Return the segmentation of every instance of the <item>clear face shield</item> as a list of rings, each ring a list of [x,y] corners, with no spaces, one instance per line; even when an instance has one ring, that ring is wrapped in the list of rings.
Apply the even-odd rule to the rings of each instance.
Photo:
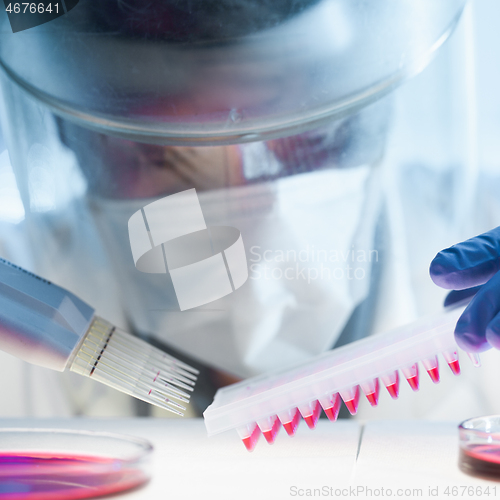
[[[103,1],[81,0],[75,8],[55,21],[12,34],[6,16],[1,21],[0,55],[4,101],[3,126],[26,215],[26,232],[38,271],[78,293],[118,324],[129,322],[140,334],[152,336],[174,349],[209,366],[244,377],[297,362],[368,334],[376,308],[385,248],[384,239],[385,206],[380,172],[391,115],[391,91],[425,66],[456,25],[464,2],[368,0],[175,2]],[[169,211],[183,221],[186,208],[174,195],[193,191],[212,245],[210,255],[225,255],[224,266],[230,277],[226,294],[219,290],[219,278],[210,276],[207,295],[185,308],[169,258],[169,244],[156,232],[148,212],[157,200],[170,200]],[[164,272],[142,272],[137,266],[130,222],[137,213],[165,265]],[[215,227],[236,228],[241,235],[247,274],[237,282],[226,253],[213,248]],[[154,220],[164,229],[171,216],[159,212]],[[202,240],[191,241],[194,245],[203,257]]]

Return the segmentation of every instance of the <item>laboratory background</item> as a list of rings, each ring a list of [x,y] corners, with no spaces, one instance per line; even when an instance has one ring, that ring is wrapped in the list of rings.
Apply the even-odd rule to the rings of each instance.
[[[494,0],[277,0],[166,1],[115,0],[80,0],[62,17],[13,33],[6,11],[0,13],[0,257],[70,291],[92,307],[100,317],[200,371],[183,419],[200,418],[221,387],[310,360],[327,351],[440,312],[448,291],[434,284],[428,266],[439,251],[500,226],[500,4]],[[206,225],[237,228],[244,246],[248,277],[223,296],[183,309],[170,272],[143,272],[132,252],[129,220],[156,201],[194,188]],[[77,374],[38,367],[0,350],[0,418],[95,417],[139,417],[169,419],[182,417]],[[422,372],[419,392],[413,392],[403,379],[397,400],[384,389],[375,408],[362,396],[355,417],[342,407],[339,417],[364,421],[412,419],[447,421],[500,413],[500,353],[492,348],[481,354],[481,368],[475,368],[461,352],[459,378],[444,363],[438,385]]]

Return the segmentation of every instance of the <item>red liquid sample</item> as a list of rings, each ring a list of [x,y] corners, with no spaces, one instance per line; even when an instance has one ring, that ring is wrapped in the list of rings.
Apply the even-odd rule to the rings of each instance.
[[[448,363],[454,375],[459,375],[460,373],[460,367],[458,359]]]
[[[413,366],[406,370],[402,370],[410,386],[413,391],[418,391],[419,389],[419,369],[418,364],[414,364]]]
[[[353,399],[344,402],[349,411],[354,416],[357,412],[359,401],[359,386],[357,386],[355,391],[355,395]]]
[[[306,423],[310,429],[314,429],[316,427],[321,411],[321,407],[318,401],[317,401],[313,404],[315,404],[313,411],[311,415],[305,416],[303,417]]]
[[[413,391],[418,391],[419,389],[419,380],[418,373],[416,376],[408,378],[407,379],[408,382]]]
[[[253,451],[260,435],[260,428],[256,425],[255,428],[250,436],[247,437],[242,439],[243,443],[247,449],[249,451]]]
[[[440,377],[438,367],[435,367],[428,370],[427,371],[430,377],[434,383],[439,383],[440,379]]]
[[[376,406],[378,403],[378,394],[374,393],[370,393],[372,394],[367,394],[366,396],[371,406]]]
[[[371,406],[377,406],[378,403],[380,386],[379,379],[377,379],[379,378],[375,379],[375,387],[374,392],[367,394],[365,394]]]
[[[277,434],[280,428],[281,423],[279,419],[277,418],[276,418],[271,429],[269,430],[263,431],[262,433],[264,437],[269,444],[273,444],[275,440]]]
[[[399,395],[399,389],[397,384],[393,384],[386,387],[392,399],[397,399]]]
[[[324,408],[324,411],[327,417],[330,421],[334,421],[337,419],[341,403],[340,397],[336,394],[334,397],[334,404],[332,407],[328,408]]]
[[[118,459],[75,455],[56,453],[0,453],[0,500],[69,500],[89,498],[113,494],[134,488],[146,483],[149,479],[145,472],[136,466],[132,466]]]
[[[397,399],[399,395],[399,372],[396,372],[396,379],[394,383],[390,385],[387,385],[386,387],[390,395],[393,399]]]
[[[299,421],[300,423],[300,414],[298,410],[295,410],[295,414],[293,418],[290,422],[284,423],[283,422],[283,426],[285,430],[289,436],[294,436],[295,433],[298,427]]]
[[[500,480],[500,446],[497,444],[483,444],[479,445],[471,446],[466,450],[460,449],[459,467],[462,471],[472,475],[485,476]]]

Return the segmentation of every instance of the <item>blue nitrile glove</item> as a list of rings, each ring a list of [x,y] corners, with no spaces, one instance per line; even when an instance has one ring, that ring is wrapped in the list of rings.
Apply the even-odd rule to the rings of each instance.
[[[469,352],[481,352],[493,347],[500,349],[500,272],[500,226],[495,229],[439,252],[430,264],[430,274],[433,282],[444,288],[456,290],[449,293],[444,305],[449,305],[471,295],[475,295],[458,321],[455,331],[455,337],[459,346]]]

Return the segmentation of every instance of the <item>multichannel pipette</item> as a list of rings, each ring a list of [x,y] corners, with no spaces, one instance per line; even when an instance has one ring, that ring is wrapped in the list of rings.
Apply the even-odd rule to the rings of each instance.
[[[419,363],[421,363],[434,383],[439,382],[438,355],[442,355],[454,374],[460,374],[457,345],[454,338],[454,327],[464,307],[457,307],[434,316],[422,319],[384,334],[372,336],[326,353],[312,360],[290,369],[249,379],[221,389],[217,393],[213,403],[204,413],[206,428],[210,436],[234,428],[249,451],[253,450],[261,432],[268,443],[273,443],[279,430],[282,425],[289,436],[293,436],[302,417],[310,429],[315,427],[322,409],[330,420],[336,420],[342,399],[351,414],[356,414],[361,390],[373,407],[378,404],[380,380],[394,400],[399,394],[400,371],[414,391],[419,390]],[[479,355],[468,353],[474,364],[479,367]]]
[[[70,370],[103,383],[127,394],[180,415],[185,408],[181,403],[188,403],[198,374],[197,370],[141,340],[115,327],[110,323],[95,315],[94,309],[71,293],[56,285],[0,258],[0,349],[31,363],[59,371]]]

